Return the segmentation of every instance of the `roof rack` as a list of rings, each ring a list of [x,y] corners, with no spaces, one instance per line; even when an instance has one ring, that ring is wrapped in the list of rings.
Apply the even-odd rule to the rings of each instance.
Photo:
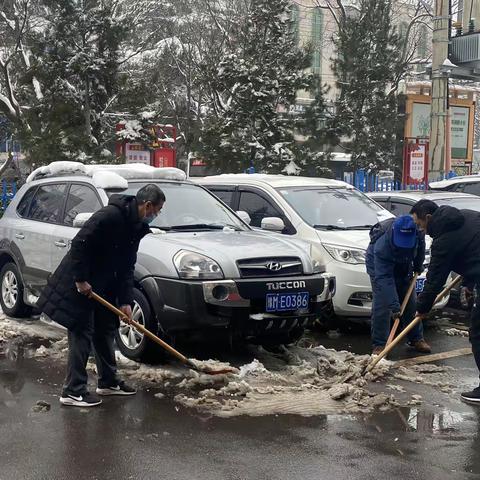
[[[134,164],[84,164],[79,162],[69,161],[58,161],[38,168],[29,175],[26,181],[28,183],[39,179],[63,176],[85,176],[92,177],[97,187],[102,188],[128,188],[128,180],[139,179],[162,179],[178,181],[182,181],[186,180],[186,174],[182,170],[170,167],[158,168],[140,163]]]

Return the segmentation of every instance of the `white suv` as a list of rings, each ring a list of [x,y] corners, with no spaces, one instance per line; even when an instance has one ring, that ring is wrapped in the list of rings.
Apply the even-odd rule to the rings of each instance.
[[[281,233],[307,241],[314,245],[317,256],[326,263],[326,270],[335,275],[337,280],[337,288],[333,303],[335,313],[342,317],[369,317],[371,312],[372,294],[370,282],[365,265],[365,255],[369,242],[369,232],[374,223],[394,216],[347,183],[328,179],[274,175],[252,174],[228,174],[197,179],[193,180],[208,188],[233,209],[242,214],[247,213],[251,220],[251,226]]]

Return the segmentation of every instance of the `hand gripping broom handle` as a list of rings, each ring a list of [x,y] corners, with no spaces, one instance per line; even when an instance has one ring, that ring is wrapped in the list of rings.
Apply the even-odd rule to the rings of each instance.
[[[418,273],[415,273],[410,284],[401,306],[400,313],[399,317],[395,319],[395,321],[387,341],[386,346],[390,345],[394,338],[397,330],[399,326],[401,318],[402,317],[415,287],[418,277]]]
[[[196,366],[186,357],[168,344],[143,326],[132,319],[130,319],[120,310],[103,298],[92,291],[90,297],[97,301],[119,317],[123,319],[126,323],[131,324],[137,330],[159,345],[183,363],[196,370],[197,370]]]
[[[366,371],[369,372],[409,333],[415,326],[418,323],[423,319],[419,316],[414,319],[392,342],[389,346],[384,349],[381,354],[376,357],[373,362],[368,365]],[[461,276],[458,276],[439,293],[435,300],[434,304],[440,302],[450,291],[453,288],[461,282],[462,278]]]

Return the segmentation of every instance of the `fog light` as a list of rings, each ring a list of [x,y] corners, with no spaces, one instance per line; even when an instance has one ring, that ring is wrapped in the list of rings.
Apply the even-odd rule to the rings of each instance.
[[[328,287],[329,288],[329,292],[333,295],[336,291],[336,281],[333,277],[332,279],[330,279]]]
[[[223,285],[218,285],[214,287],[212,291],[212,295],[216,300],[220,301],[224,301],[228,299],[229,295],[229,290]]]
[[[357,292],[353,294],[349,297],[348,304],[351,305],[358,306],[362,307],[365,306],[365,303],[370,304],[373,300],[373,296],[372,292]]]

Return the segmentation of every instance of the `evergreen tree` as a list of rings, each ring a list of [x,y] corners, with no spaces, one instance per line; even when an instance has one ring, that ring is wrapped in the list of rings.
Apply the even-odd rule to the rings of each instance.
[[[295,33],[291,27],[290,2],[286,0],[249,0],[244,13],[236,18],[236,24],[229,34],[225,49],[218,63],[204,65],[205,84],[209,89],[210,101],[201,140],[204,157],[225,172],[241,172],[253,165],[257,171],[282,172],[288,166],[291,173],[297,169],[291,147],[293,140],[293,125],[288,113],[289,107],[294,104],[297,90],[308,87],[309,77],[305,72],[310,60],[308,52],[298,49]]]
[[[352,154],[352,162],[355,169],[373,164],[377,169],[386,168],[394,168],[396,161],[396,134],[400,120],[397,111],[397,98],[392,86],[405,66],[398,53],[402,43],[391,23],[392,0],[360,0],[358,4],[359,10],[341,18],[338,35],[335,41],[337,52],[333,67],[341,94],[337,106],[337,112],[330,125],[335,135],[345,140],[340,142],[347,152]]]
[[[99,161],[114,135],[114,125],[107,124],[103,113],[110,102],[118,92],[118,52],[125,30],[114,18],[113,0],[105,0],[101,2],[94,0],[43,0],[45,12],[46,29],[39,36],[36,50],[38,61],[35,72],[43,86],[43,100],[31,113],[31,122],[32,130],[27,146],[32,157],[45,163],[55,160],[67,159],[86,161],[92,160]]]

